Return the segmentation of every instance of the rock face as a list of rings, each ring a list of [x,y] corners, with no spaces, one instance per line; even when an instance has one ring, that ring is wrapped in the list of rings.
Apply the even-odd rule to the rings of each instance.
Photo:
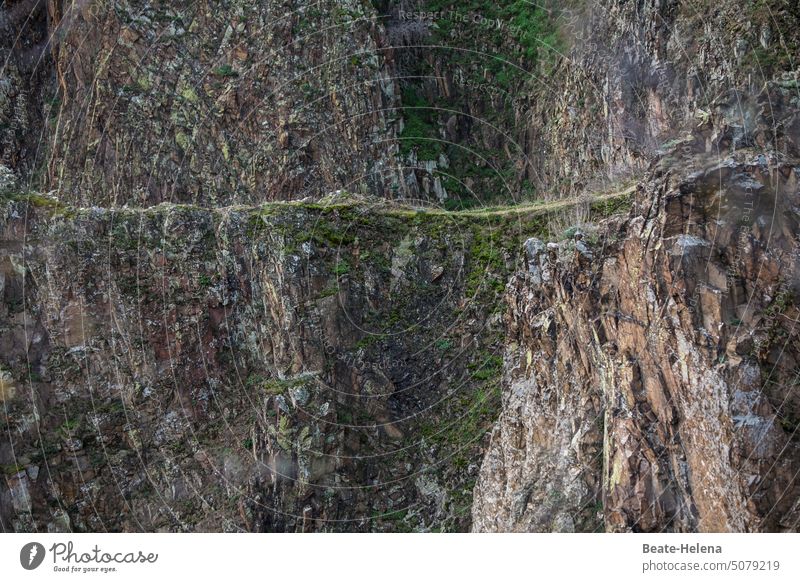
[[[797,98],[796,54],[800,47],[797,25],[800,13],[797,3],[778,0],[754,3],[647,0],[640,2],[602,0],[575,3],[558,17],[569,45],[549,76],[534,75],[525,91],[535,97],[525,104],[523,142],[529,161],[529,172],[550,196],[567,192],[581,192],[588,185],[640,177],[661,149],[680,136],[680,131],[724,117],[737,129],[729,134],[721,148],[754,146],[772,148],[772,132],[782,126],[765,115],[763,133],[753,132],[750,126],[766,103],[763,86],[774,83],[791,89],[786,101]]]
[[[797,43],[788,23],[797,17],[795,6],[775,6],[778,19],[759,27],[761,15],[742,25],[750,15],[724,3],[711,9],[718,18],[700,22],[698,8],[688,3],[598,3],[588,47],[576,45],[569,65],[600,84],[577,82],[578,74],[566,72],[567,85],[561,105],[571,115],[554,116],[549,102],[535,127],[560,175],[587,177],[589,167],[618,176],[649,163],[647,174],[638,187],[637,202],[627,220],[604,223],[559,245],[533,239],[526,243],[528,267],[509,284],[503,406],[475,491],[474,531],[781,531],[798,529],[798,397],[796,393],[798,258],[798,148],[800,137],[796,73],[779,72],[786,51],[755,40],[759,30],[779,29],[784,43]],[[571,105],[599,97],[603,115]],[[599,241],[599,249],[586,247],[587,236]],[[581,135],[592,142],[576,148]],[[603,34],[611,41],[592,46]],[[757,60],[769,66],[754,70]],[[674,140],[658,145],[670,133]]]
[[[638,191],[636,207],[627,220],[604,223],[591,236],[600,238],[598,257],[588,251],[580,233],[571,241],[546,246],[535,238],[526,243],[528,269],[513,278],[507,291],[509,332],[501,419],[495,427],[475,493],[473,528],[478,531],[795,531],[800,515],[798,416],[800,396],[795,389],[799,341],[795,297],[800,287],[798,246],[799,167],[743,150],[710,167],[694,170],[690,158],[659,164]]]
[[[4,529],[19,531],[208,531],[396,531],[469,528],[472,491],[487,432],[497,415],[503,334],[500,297],[528,232],[549,233],[542,211],[530,210],[512,230],[505,217],[421,212],[380,203],[336,198],[314,203],[216,210],[164,204],[144,210],[73,209],[41,195],[5,200],[0,231],[2,384],[3,415],[0,463],[7,478],[0,482],[0,521]]]
[[[83,205],[114,206],[185,202],[214,206],[322,196],[332,190],[340,189],[388,196],[393,176],[393,139],[397,92],[391,70],[391,53],[372,5],[358,1],[325,0],[312,4],[279,0],[255,3],[242,1],[195,2],[180,6],[167,2],[124,2],[50,2],[55,59],[52,66],[59,85],[48,103],[44,189],[58,190],[61,200]]]
[[[0,530],[21,531],[796,531],[800,526],[800,392],[797,388],[800,269],[800,96],[795,58],[800,46],[800,7],[789,0],[694,2],[673,0],[494,3],[276,0],[175,3],[137,0],[67,2],[15,0],[0,6],[0,204]],[[525,198],[532,203],[460,212],[480,203],[506,204]]]

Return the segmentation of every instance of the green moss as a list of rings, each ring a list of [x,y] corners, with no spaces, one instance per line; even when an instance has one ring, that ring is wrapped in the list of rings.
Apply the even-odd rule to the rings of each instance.
[[[322,299],[336,295],[340,289],[336,286],[327,286],[317,297],[317,300]]]
[[[330,247],[337,248],[352,244],[355,239],[353,233],[345,230],[341,230],[336,222],[331,220],[320,220],[311,226],[309,230],[297,234],[297,241],[302,242],[313,241],[320,245]]]
[[[190,103],[195,104],[200,100],[196,92],[190,87],[185,87],[180,93],[181,97],[186,101]]]
[[[220,77],[227,78],[234,77],[238,77],[239,73],[233,69],[231,65],[227,64],[224,64],[213,69],[213,74]]]
[[[59,431],[63,438],[70,438],[76,431],[80,425],[80,419],[68,419],[59,427]]]
[[[421,160],[436,160],[444,150],[434,121],[436,114],[431,105],[421,98],[413,87],[407,87],[402,95],[404,122],[403,130],[398,137],[401,155],[406,156],[412,151],[416,151],[417,158]]]
[[[180,131],[176,131],[175,136],[175,140],[177,144],[184,152],[188,151],[191,144],[189,136],[184,133]]]
[[[357,349],[363,349],[367,348],[372,345],[379,343],[387,338],[387,335],[379,333],[372,333],[365,336],[356,342],[354,347]]]
[[[505,286],[506,272],[501,233],[491,227],[487,229],[478,227],[473,229],[473,241],[471,251],[471,267],[467,278],[466,293],[470,297],[487,290],[495,292],[502,292]]]
[[[379,516],[383,519],[395,521],[404,519],[408,513],[408,509],[404,509],[400,510],[396,510]]]
[[[475,362],[468,365],[468,369],[472,370],[472,377],[477,380],[491,380],[499,382],[503,363],[502,357],[495,355],[488,355]]]
[[[472,447],[479,446],[481,439],[492,426],[498,415],[500,406],[500,386],[498,382],[486,382],[460,396],[454,395],[450,403],[452,409],[449,415],[449,420],[443,423],[434,421],[422,424],[419,429],[421,435],[426,441],[446,449],[450,464],[456,468],[465,467],[472,455]]]
[[[340,259],[334,267],[333,272],[336,276],[341,276],[346,275],[350,273],[351,267],[348,261],[344,259]]]
[[[22,192],[11,190],[0,192],[0,200],[18,202],[28,204],[36,209],[46,210],[51,211],[55,214],[60,212],[64,212],[67,208],[64,204],[55,198],[38,193],[32,192]]]
[[[434,344],[437,350],[442,351],[447,351],[451,349],[453,344],[449,339],[439,339]]]
[[[595,201],[591,203],[591,210],[594,219],[608,217],[616,214],[620,214],[626,212],[632,207],[634,199],[634,192],[632,188],[630,192],[622,196],[607,197]]]
[[[45,208],[56,209],[62,207],[62,205],[58,200],[43,195],[37,194],[28,194],[27,199],[34,207],[41,208]]]
[[[410,524],[407,523],[407,519],[409,515],[408,509],[399,509],[382,513],[378,511],[373,511],[371,518],[380,524],[384,524],[390,526],[392,531],[400,533],[405,532],[410,532],[414,531]]]

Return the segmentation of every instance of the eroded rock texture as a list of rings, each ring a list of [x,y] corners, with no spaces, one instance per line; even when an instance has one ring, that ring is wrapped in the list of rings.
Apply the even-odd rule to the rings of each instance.
[[[636,209],[628,220],[606,223],[590,236],[599,237],[601,250],[590,250],[579,232],[573,241],[547,245],[534,238],[527,242],[528,269],[513,278],[507,292],[509,331],[502,413],[482,468],[472,511],[476,531],[729,531],[792,530],[798,527],[800,451],[797,424],[800,396],[797,391],[798,311],[792,299],[800,286],[798,247],[798,166],[744,150],[712,166],[687,172],[691,160],[664,160],[640,189]]]
[[[528,270],[513,278],[506,295],[510,306],[502,411],[474,493],[473,528],[478,531],[781,531],[798,529],[796,338],[799,98],[792,56],[796,51],[797,6],[783,1],[762,6],[674,2],[598,2],[582,12],[588,24],[560,71],[565,80],[561,99],[533,104],[532,143],[543,144],[542,174],[570,179],[569,189],[601,175],[618,178],[648,168],[638,187],[636,205],[627,219],[599,225],[558,244],[536,239],[527,242]]]
[[[800,514],[797,305],[800,112],[798,3],[788,0],[749,2],[676,0],[540,2],[222,0],[218,2],[9,0],[0,4],[0,450],[0,529],[7,531],[665,531],[797,531]],[[456,212],[489,202],[498,208]],[[436,16],[406,16],[423,9]]]
[[[719,111],[727,111],[740,130],[723,145],[770,147],[770,134],[755,137],[747,126],[758,117],[759,104],[755,100],[769,81],[791,89],[790,98],[797,96],[795,55],[800,47],[797,24],[800,13],[797,3],[781,0],[754,3],[708,2],[689,0],[660,0],[637,2],[601,1],[576,3],[564,9],[559,20],[571,47],[550,75],[538,77],[529,90],[536,96],[525,108],[525,141],[531,167],[529,172],[546,186],[545,191],[580,192],[587,184],[641,175],[662,146],[675,139],[679,130],[705,122]],[[757,141],[746,143],[746,136]]]
[[[288,2],[281,0],[263,2],[225,1],[183,3],[135,1],[63,3],[57,14],[55,71],[60,87],[53,108],[45,184],[48,189],[58,189],[61,199],[84,205],[150,205],[165,201],[213,206],[321,196],[337,188],[388,196],[393,170],[393,141],[397,93],[391,70],[391,55],[382,27],[369,3],[357,1]]]
[[[500,297],[528,232],[548,233],[542,212],[532,211],[510,229],[505,217],[459,216],[346,200],[213,211],[196,207],[161,205],[145,210],[72,209],[41,195],[4,201],[0,242],[2,416],[0,518],[3,529],[19,531],[239,531],[354,531],[463,530],[469,527],[471,498],[486,433],[497,414],[503,333]]]

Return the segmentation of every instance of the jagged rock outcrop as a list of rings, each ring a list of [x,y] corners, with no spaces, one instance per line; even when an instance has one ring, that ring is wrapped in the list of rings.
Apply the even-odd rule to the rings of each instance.
[[[704,168],[692,157],[665,158],[639,190],[635,208],[628,220],[605,223],[589,235],[598,240],[590,252],[583,233],[568,242],[546,245],[533,239],[526,244],[528,268],[513,278],[507,290],[509,331],[501,418],[494,430],[475,493],[473,525],[475,531],[795,531],[799,526],[800,404],[796,375],[800,344],[795,298],[800,290],[800,258],[797,244],[800,167],[794,162],[744,149]]]
[[[515,276],[509,287],[508,339],[502,412],[475,491],[472,527],[478,531],[784,531],[798,528],[796,363],[797,215],[800,102],[795,67],[797,6],[783,2],[770,3],[769,10],[728,4],[598,2],[582,13],[588,26],[556,73],[564,80],[562,97],[532,104],[531,145],[539,145],[539,168],[548,181],[580,189],[598,177],[617,178],[651,167],[638,189],[636,206],[627,220],[586,230],[570,242],[556,245],[530,240],[528,272]]]
[[[797,358],[797,213],[800,104],[796,72],[786,72],[796,45],[796,6],[777,2],[770,17],[726,4],[696,6],[681,2],[597,3],[587,45],[578,44],[561,68],[565,98],[536,108],[535,136],[554,175],[572,179],[571,187],[581,188],[592,169],[616,177],[651,164],[647,179],[640,183],[635,209],[624,223],[612,222],[558,246],[529,241],[529,272],[516,276],[509,287],[509,332],[502,412],[475,491],[472,526],[479,531],[777,531],[798,529],[797,401],[794,374]],[[586,236],[600,238],[603,251],[588,252],[582,247]]]

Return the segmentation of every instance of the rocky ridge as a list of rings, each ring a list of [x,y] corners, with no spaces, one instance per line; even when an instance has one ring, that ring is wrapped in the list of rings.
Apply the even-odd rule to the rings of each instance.
[[[798,529],[797,262],[800,88],[796,61],[800,13],[792,1],[727,2],[602,0],[537,6],[402,2],[202,2],[179,8],[151,1],[40,3],[19,0],[0,8],[0,55],[6,64],[0,72],[0,396],[5,412],[0,425],[0,526],[5,531],[794,531]],[[516,207],[453,212],[473,204],[533,200]],[[409,21],[399,13],[428,7],[449,13]],[[454,58],[469,46],[481,57]]]

